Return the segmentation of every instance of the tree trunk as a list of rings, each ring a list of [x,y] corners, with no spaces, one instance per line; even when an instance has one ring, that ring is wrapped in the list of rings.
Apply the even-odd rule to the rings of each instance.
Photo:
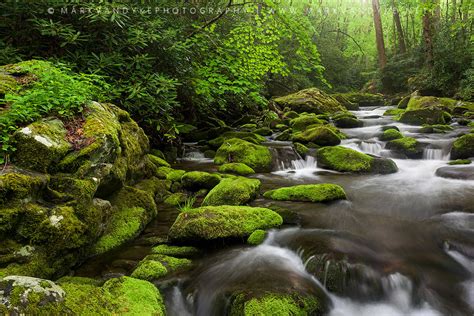
[[[452,0],[451,9],[452,11],[451,16],[451,20],[453,24],[456,20],[457,10],[457,5],[456,0]]]
[[[378,54],[378,58],[379,66],[382,70],[385,66],[387,61],[386,56],[384,40],[383,35],[383,30],[381,18],[380,13],[380,7],[379,0],[372,0],[372,5],[374,22],[376,38],[376,42]]]
[[[433,66],[433,13],[430,8],[425,7],[424,5],[423,9],[422,24],[423,35],[423,39],[425,52],[425,59],[426,65],[430,67]],[[423,0],[423,4],[428,5],[430,4],[431,0]]]
[[[406,53],[406,47],[405,38],[403,30],[401,23],[400,16],[396,5],[395,0],[392,0],[393,17],[397,31],[399,52],[403,54]]]

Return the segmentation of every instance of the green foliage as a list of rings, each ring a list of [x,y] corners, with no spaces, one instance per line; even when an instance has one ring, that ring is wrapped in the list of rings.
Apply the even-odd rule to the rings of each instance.
[[[109,86],[98,75],[75,74],[63,64],[54,65],[50,62],[34,60],[3,67],[3,71],[13,73],[23,79],[24,84],[11,91],[6,92],[4,97],[0,102],[8,105],[8,108],[0,113],[0,141],[2,154],[6,154],[15,150],[10,141],[11,134],[20,126],[34,121],[45,116],[57,116],[63,118],[69,118],[79,113],[93,100],[103,100],[107,97],[103,94]]]

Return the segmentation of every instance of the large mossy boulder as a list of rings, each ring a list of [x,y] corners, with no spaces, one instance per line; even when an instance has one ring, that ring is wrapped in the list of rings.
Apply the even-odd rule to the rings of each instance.
[[[414,138],[410,137],[404,137],[389,141],[386,145],[386,149],[389,149],[398,153],[404,155],[409,158],[421,158],[422,154],[423,154],[424,146],[420,143]]]
[[[309,184],[307,185],[299,185],[288,187],[284,187],[269,191],[265,192],[264,196],[273,200],[288,201],[317,202],[328,202],[342,199],[346,199],[346,195],[342,187],[338,185],[334,184]]]
[[[256,295],[250,295],[246,293],[235,294],[233,297],[229,315],[232,316],[248,316],[265,315],[280,316],[297,315],[301,316],[310,315],[319,315],[322,311],[322,307],[319,301],[316,297],[300,295],[295,293],[294,294],[276,293],[267,292]]]
[[[243,163],[247,165],[257,172],[267,172],[271,171],[272,159],[272,155],[270,151],[267,147],[261,145],[257,145],[244,140],[234,138],[225,141],[217,151],[214,160],[216,164],[232,163],[234,162]]]
[[[293,111],[300,113],[304,112],[320,114],[329,113],[333,113],[346,110],[336,99],[316,88],[310,88],[308,89],[302,90],[292,94],[274,99],[274,102],[282,108],[288,108]]]
[[[334,146],[340,144],[342,139],[344,138],[344,135],[334,127],[330,125],[323,125],[319,126],[311,127],[303,131],[294,133],[292,137],[293,142],[297,142],[305,144],[311,143],[315,144],[319,146]]]
[[[169,236],[171,240],[183,242],[199,242],[226,239],[246,238],[254,231],[258,229],[267,229],[277,227],[282,224],[282,217],[270,209],[244,206],[224,206],[206,206],[181,212],[170,229]]]
[[[317,115],[313,114],[303,114],[298,117],[294,118],[290,120],[290,125],[294,131],[300,131],[305,130],[308,126],[315,125],[321,125],[325,123],[325,122],[317,117]]]
[[[209,192],[203,201],[202,206],[217,205],[242,205],[246,204],[255,198],[258,194],[260,187],[260,181],[257,179],[249,179],[242,177],[232,178],[224,179]]]
[[[335,126],[341,128],[354,128],[361,127],[363,126],[363,122],[358,119],[355,115],[349,112],[345,112],[341,113],[338,113],[332,117]]]
[[[451,121],[451,117],[448,112],[444,111],[443,109],[437,108],[423,108],[421,109],[407,110],[400,115],[399,121],[407,124],[416,125],[421,125],[426,124],[430,125],[437,124],[445,124]]]
[[[463,159],[467,158],[474,157],[474,135],[472,132],[471,134],[467,134],[460,137],[454,142],[451,151],[451,159]]]
[[[14,133],[13,138],[17,145],[12,159],[15,164],[20,167],[41,172],[48,172],[50,168],[59,162],[68,152],[72,150],[72,145],[66,139],[67,132],[62,122],[57,119],[45,119],[33,123],[21,129]]]
[[[406,110],[410,111],[413,110],[417,110],[429,108],[437,108],[451,113],[456,105],[457,101],[453,99],[447,98],[442,98],[430,96],[412,96],[409,100],[407,104]]]
[[[333,147],[325,147],[317,150],[317,163],[318,167],[329,169],[342,172],[365,173],[388,174],[397,172],[398,168],[394,161],[389,159],[373,157],[346,147],[338,146]]]
[[[354,103],[348,100],[343,93],[335,93],[337,94],[332,94],[330,95],[334,98],[342,105],[348,110],[352,111],[357,110],[359,110],[359,105],[358,103]]]
[[[110,279],[102,285],[100,281],[78,277],[63,277],[55,283],[49,280],[20,276],[10,276],[0,280],[0,314],[52,315],[165,315],[166,311],[161,294],[153,284],[146,281],[125,277]]]

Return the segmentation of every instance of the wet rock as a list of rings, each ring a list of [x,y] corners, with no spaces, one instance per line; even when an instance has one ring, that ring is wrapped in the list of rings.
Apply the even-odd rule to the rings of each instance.
[[[359,110],[359,104],[357,103],[352,102],[347,99],[344,94],[340,93],[336,93],[338,94],[332,94],[330,95],[334,98],[342,105],[348,110]]]
[[[282,201],[323,202],[328,202],[341,199],[347,199],[343,188],[338,185],[332,184],[310,184],[308,185],[298,185],[290,187],[284,187],[269,191],[265,192],[264,197]]]
[[[295,142],[299,142],[305,144],[309,143],[313,143],[320,146],[334,146],[340,144],[341,140],[344,136],[337,129],[330,125],[321,125],[323,126],[318,126],[307,129],[304,131],[293,134],[292,140]]]
[[[181,180],[182,184],[184,188],[193,191],[197,191],[202,188],[207,189],[211,189],[219,183],[221,179],[219,175],[200,171],[190,171],[182,175]]]
[[[287,107],[293,111],[300,113],[304,112],[320,114],[327,113],[334,113],[340,111],[344,111],[345,109],[338,101],[320,90],[316,88],[310,88],[282,97],[274,99],[274,102],[278,105],[283,108]]]
[[[386,148],[394,151],[400,154],[402,154],[410,158],[421,158],[423,153],[424,148],[425,146],[418,142],[415,138],[409,137],[403,137],[398,139],[392,140],[387,143]]]
[[[214,161],[217,164],[222,164],[230,162],[239,162],[247,165],[257,172],[267,172],[271,170],[272,160],[272,155],[269,149],[264,146],[254,144],[244,140],[233,138],[226,141],[217,151]]]
[[[442,109],[436,108],[420,108],[422,109],[408,110],[402,113],[399,120],[404,123],[408,124],[417,125],[427,124],[431,125],[436,124],[445,124],[451,121],[451,116],[447,112]]]
[[[441,167],[436,170],[436,175],[440,177],[447,178],[465,180],[474,180],[474,166],[444,166],[446,167]]]
[[[359,120],[356,116],[351,113],[347,112],[343,112],[345,113],[339,113],[332,117],[332,119],[336,127],[343,128],[354,128],[361,127],[363,126],[363,122]]]
[[[262,243],[266,237],[266,231],[264,230],[256,230],[248,237],[247,242],[248,244],[253,245],[257,245]]]
[[[439,125],[425,125],[421,128],[419,132],[422,133],[444,133],[448,131],[452,131],[454,129],[449,125],[441,125],[437,124]]]
[[[201,250],[195,247],[189,246],[178,246],[168,245],[162,244],[164,245],[159,245],[152,248],[152,253],[154,254],[158,254],[175,257],[179,258],[188,257],[193,257],[201,253]]]
[[[243,163],[228,163],[221,165],[218,170],[219,172],[226,173],[230,173],[240,175],[248,175],[253,174],[256,172],[251,168]]]
[[[275,138],[275,140],[280,141],[289,141],[291,139],[292,131],[291,129],[287,129],[277,135]]]
[[[388,129],[383,132],[383,134],[378,138],[382,141],[389,141],[397,139],[403,138],[403,136],[398,130],[392,129]]]
[[[169,231],[169,236],[172,240],[194,242],[231,238],[242,238],[247,237],[254,231],[258,229],[267,229],[277,227],[282,224],[282,217],[270,209],[244,206],[206,206],[180,213]]]
[[[314,114],[303,114],[299,116],[290,120],[290,124],[291,128],[295,131],[300,131],[305,130],[308,126],[317,125],[321,125],[325,123],[325,122],[321,120]]]
[[[160,278],[164,277],[171,273],[175,271],[191,267],[192,261],[188,259],[180,258],[176,258],[164,255],[158,254],[151,254],[146,257],[141,261],[133,272],[132,271],[131,277],[135,278],[149,281],[156,280]]]

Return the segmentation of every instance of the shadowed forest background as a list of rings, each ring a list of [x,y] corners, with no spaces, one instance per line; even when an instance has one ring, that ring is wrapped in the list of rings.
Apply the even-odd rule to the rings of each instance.
[[[96,93],[129,111],[155,142],[177,143],[180,135],[189,131],[191,125],[211,124],[213,118],[230,122],[246,113],[266,110],[270,97],[287,94],[308,87],[318,87],[328,92],[343,92],[360,90],[390,94],[406,94],[417,89],[422,94],[470,100],[474,99],[473,28],[473,2],[465,0],[330,0],[308,1],[203,1],[181,2],[165,1],[131,5],[128,1],[69,3],[1,3],[0,8],[2,18],[0,28],[0,65],[31,59],[46,59],[76,72],[95,75],[104,80],[106,88]]]

